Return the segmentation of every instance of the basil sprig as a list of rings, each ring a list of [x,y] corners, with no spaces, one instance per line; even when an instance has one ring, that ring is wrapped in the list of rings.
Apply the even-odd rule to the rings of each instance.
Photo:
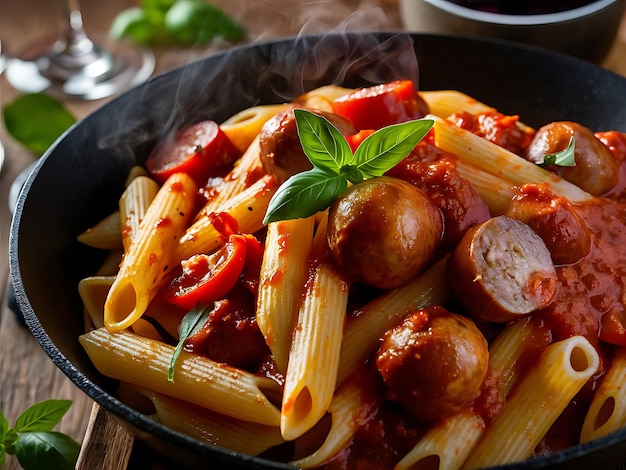
[[[24,470],[36,470],[44,468],[52,470],[74,470],[81,446],[70,437],[59,432],[54,432],[53,429],[69,409],[72,403],[70,400],[46,400],[31,406],[18,416],[12,429],[5,417],[0,410],[0,468],[4,465],[7,455],[15,455]]]
[[[176,363],[187,339],[199,331],[206,322],[213,304],[204,306],[197,306],[186,314],[181,321],[179,329],[179,341],[170,360],[168,371],[168,381],[174,382],[174,372]]]
[[[575,159],[575,142],[574,137],[571,137],[568,144],[567,148],[561,151],[553,153],[548,154],[544,157],[544,161],[538,166],[545,168],[551,165],[563,166],[567,166],[571,167],[576,166]]]
[[[421,119],[388,126],[378,130],[366,138],[353,153],[346,139],[337,128],[324,117],[303,109],[295,109],[294,113],[299,137],[305,154],[313,165],[312,169],[292,176],[283,183],[271,199],[263,223],[267,224],[274,221],[307,217],[327,208],[347,188],[348,183],[357,184],[364,180],[380,176],[404,159],[434,125],[434,120]]]

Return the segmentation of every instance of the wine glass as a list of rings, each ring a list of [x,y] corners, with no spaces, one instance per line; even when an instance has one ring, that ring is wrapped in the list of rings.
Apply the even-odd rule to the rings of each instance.
[[[68,22],[65,34],[50,48],[42,55],[32,59],[20,58],[11,58],[6,61],[6,80],[20,92],[27,93],[43,92],[61,99],[74,98],[93,100],[107,97],[126,90],[146,80],[152,74],[155,64],[154,56],[150,51],[128,43],[117,42],[107,37],[101,37],[97,43],[88,36],[84,28],[78,0],[66,0],[65,5]]]

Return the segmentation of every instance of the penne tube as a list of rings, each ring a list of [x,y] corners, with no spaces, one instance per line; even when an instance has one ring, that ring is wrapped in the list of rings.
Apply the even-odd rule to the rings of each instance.
[[[115,211],[79,235],[78,234],[77,240],[82,243],[91,247],[101,249],[113,250],[122,248],[122,232],[119,212]]]
[[[519,364],[522,359],[527,358],[530,350],[535,354],[549,345],[550,336],[546,329],[541,327],[540,321],[529,316],[510,323],[498,334],[489,347],[489,365],[498,380],[498,385],[501,393],[505,398],[517,382],[520,375],[520,369]]]
[[[345,319],[349,286],[329,265],[323,263],[318,266],[307,284],[307,288],[299,312],[286,373],[281,412],[281,435],[287,440],[292,440],[300,436],[313,427],[327,411],[332,399],[336,383],[339,354]]]
[[[462,112],[466,112],[473,115],[477,114],[493,112],[498,112],[497,109],[479,101],[475,98],[459,91],[453,90],[438,90],[434,91],[419,91],[420,95],[425,100],[429,107],[430,113],[443,119],[445,119],[456,113]],[[517,121],[516,126],[528,133],[534,130],[522,122]]]
[[[155,295],[169,270],[176,263],[172,258],[172,253],[191,216],[196,194],[196,185],[190,177],[183,173],[176,173],[167,180],[158,193],[142,219],[137,232],[132,238],[128,250],[123,257],[119,272],[108,294],[104,308],[104,318],[105,326],[112,331],[121,331],[131,326],[144,312]]]
[[[241,111],[232,116],[220,125],[221,130],[227,135],[230,140],[241,152],[245,152],[258,135],[266,121],[279,113],[289,108],[290,104],[279,104],[275,105],[261,105],[248,108]]]
[[[212,361],[204,357],[182,351],[175,365],[175,382],[168,380],[168,370],[175,347],[125,331],[113,334],[105,328],[99,328],[79,337],[79,341],[95,366],[101,373],[107,376],[177,398],[234,418],[277,427],[280,421],[280,412],[270,401],[264,392],[272,394],[279,393],[279,387],[273,380],[256,376],[247,372]]]
[[[308,218],[273,222],[268,225],[263,260],[260,273],[256,310],[256,320],[275,361],[278,371],[286,372],[294,321],[303,291],[303,287],[308,276],[308,261],[311,250],[315,220],[313,216]]]
[[[263,174],[260,158],[260,153],[259,140],[257,136],[239,160],[237,160],[232,170],[227,176],[208,191],[207,200],[203,208],[199,211],[194,220],[195,222],[212,213],[221,211],[224,206],[229,204],[231,199],[243,191],[256,181]]]
[[[263,228],[263,220],[270,200],[278,186],[275,180],[270,176],[265,176],[248,188],[231,199],[220,211],[231,217],[237,222],[239,231],[243,233],[253,233]],[[223,235],[213,226],[212,217],[205,216],[193,223],[182,236],[175,250],[174,258],[178,261],[186,259],[195,254],[212,252],[221,246],[224,241]]]
[[[145,176],[147,178],[148,174],[146,170],[143,166],[135,165],[130,170],[127,176],[125,183],[125,187],[126,187],[136,178],[140,176]]]
[[[380,406],[381,394],[377,376],[366,371],[359,370],[345,381],[343,385],[337,390],[333,398],[328,411],[331,418],[331,426],[323,443],[311,454],[289,463],[299,468],[315,468],[327,463],[339,454],[350,442],[358,430],[370,419],[372,414]]]
[[[573,203],[578,203],[593,200],[592,196],[575,185],[523,158],[485,139],[458,127],[436,116],[429,115],[435,122],[435,145],[445,151],[453,154],[463,161],[508,181],[513,185],[519,185],[527,183],[548,183],[554,193],[565,197]]]
[[[139,226],[144,217],[149,206],[159,190],[159,186],[157,182],[146,176],[138,176],[130,181],[119,202],[119,218],[122,229],[122,241],[125,251],[128,251],[131,241],[139,231]]]
[[[420,91],[419,94],[425,100],[429,107],[430,113],[443,119],[447,118],[453,114],[460,112],[466,112],[472,114],[477,114],[492,111],[496,111],[495,108],[489,106],[477,100],[476,98],[455,90],[438,90],[434,91]]]
[[[156,418],[162,423],[170,428],[208,443],[226,448],[232,451],[252,455],[257,455],[270,448],[284,443],[277,426],[271,426],[234,419],[168,396],[145,389],[126,384],[122,384],[126,387],[125,393],[137,393],[149,399],[152,403],[155,409]]]
[[[94,327],[98,328],[104,326],[104,304],[111,286],[115,280],[115,276],[90,276],[79,281],[78,290],[80,296],[85,310]]]
[[[482,439],[473,451],[463,468],[473,469],[505,464],[527,459],[553,423],[586,382],[597,372],[600,362],[598,353],[586,338],[578,335],[549,345],[534,366],[511,393],[502,411],[488,427]]]
[[[482,435],[485,425],[483,419],[477,414],[470,410],[466,410],[447,418],[433,426],[419,441],[415,447],[396,464],[393,470],[416,470],[420,469],[445,470],[454,470],[460,468]]]
[[[477,191],[481,198],[487,205],[492,216],[502,215],[506,213],[510,208],[511,201],[518,192],[512,185],[501,178],[462,161],[456,162],[456,169],[460,176],[468,180]]]
[[[344,379],[363,364],[366,360],[378,347],[379,338],[388,330],[398,324],[402,318],[412,311],[436,304],[443,305],[448,301],[449,294],[445,278],[445,266],[447,258],[441,260],[413,281],[399,288],[384,294],[370,302],[360,309],[358,316],[349,322],[346,329],[341,347],[340,363],[338,372],[337,383],[341,384]]]
[[[626,425],[626,348],[621,347],[617,352],[609,368],[596,391],[592,400],[583,424],[581,434],[581,442],[587,442],[606,435],[621,428]]]
[[[355,90],[334,85],[327,85],[312,90],[301,95],[294,100],[294,103],[304,107],[329,112],[333,112],[332,102],[337,99],[350,93]]]

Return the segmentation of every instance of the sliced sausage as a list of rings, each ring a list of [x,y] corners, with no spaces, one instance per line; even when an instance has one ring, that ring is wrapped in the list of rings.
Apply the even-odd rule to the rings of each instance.
[[[363,181],[348,188],[330,207],[327,237],[331,253],[343,272],[352,280],[383,289],[395,288],[412,280],[430,261],[441,238],[443,227],[442,216],[423,192],[407,182],[399,179],[384,176]]]
[[[549,169],[563,178],[573,183],[593,195],[601,196],[607,193],[617,185],[619,180],[619,171],[617,163],[610,151],[589,129],[577,123],[564,121],[550,123],[540,128],[528,148],[526,156],[529,160],[539,164],[543,162],[546,155],[566,149],[572,136],[575,143],[575,166],[561,166],[551,165]]]
[[[498,322],[505,322],[526,315],[551,303],[556,293],[557,275],[548,250],[541,238],[526,224],[505,216],[498,216],[476,226],[467,232],[448,260],[447,276],[451,291],[457,300],[475,320]]]
[[[468,318],[448,311],[441,307],[430,307],[410,314],[397,326],[386,333],[375,358],[376,365],[387,387],[387,398],[397,403],[414,416],[423,420],[436,420],[459,411],[478,397],[488,368],[488,350],[487,341],[472,321]]]
[[[312,165],[304,153],[299,139],[295,117],[292,108],[279,113],[267,121],[263,126],[259,136],[260,156],[261,162],[265,171],[276,178],[281,183],[294,174],[311,169]],[[355,132],[354,128],[348,120],[332,113],[314,110],[314,112],[326,118],[332,123],[345,135],[350,135]]]

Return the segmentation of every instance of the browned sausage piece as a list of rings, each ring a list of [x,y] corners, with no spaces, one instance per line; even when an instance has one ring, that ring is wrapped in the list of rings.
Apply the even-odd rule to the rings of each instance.
[[[531,313],[550,304],[555,296],[557,276],[550,254],[541,238],[526,224],[505,216],[498,216],[476,226],[467,232],[448,260],[447,276],[451,291],[457,300],[475,320],[498,322],[505,322]]]
[[[435,420],[459,411],[477,398],[488,367],[488,350],[487,341],[472,321],[465,317],[448,311],[440,307],[431,307],[410,314],[397,326],[386,333],[375,358],[376,365],[387,387],[387,398],[399,404],[410,413],[419,419],[426,420]]]
[[[263,126],[259,136],[260,158],[264,169],[268,174],[273,175],[281,183],[294,174],[311,169],[312,165],[304,153],[299,139],[295,117],[292,108],[279,113],[267,121]],[[350,135],[355,133],[353,126],[345,119],[332,113],[313,110],[312,111],[328,119],[345,135]]]
[[[553,264],[558,265],[573,264],[589,254],[591,247],[591,233],[581,217],[577,213],[573,206],[566,198],[557,196],[552,193],[547,185],[537,184],[529,184],[522,187],[520,193],[513,200],[511,206],[505,215],[521,221],[530,226],[543,240],[551,254]]]
[[[354,281],[363,283],[382,289],[389,289],[401,286],[414,278],[430,261],[441,238],[443,227],[441,214],[422,191],[403,180],[384,176],[363,181],[348,188],[330,207],[327,236],[331,253],[344,274]]]
[[[599,139],[595,137],[592,131],[577,123],[571,122],[553,122],[542,127],[538,130],[527,150],[527,158],[536,163],[543,163],[544,159],[547,154],[559,152],[567,148],[571,137],[574,137],[575,145],[575,166],[569,167],[551,165],[550,170],[591,194],[599,196],[607,193],[618,184],[619,176],[618,166],[611,152]]]

